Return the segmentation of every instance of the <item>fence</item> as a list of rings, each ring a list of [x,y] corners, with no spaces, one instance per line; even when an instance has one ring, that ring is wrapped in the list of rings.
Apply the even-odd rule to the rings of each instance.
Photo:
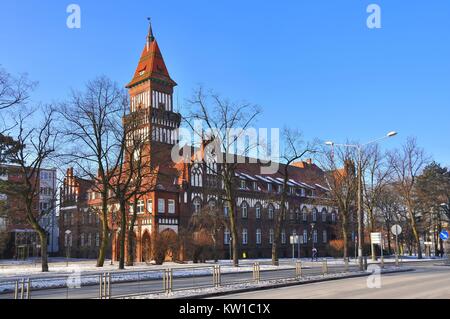
[[[154,294],[168,294],[172,292],[205,288],[215,288],[237,284],[258,283],[265,281],[288,279],[299,280],[306,277],[349,272],[358,270],[358,266],[353,263],[337,264],[329,264],[325,259],[323,262],[307,263],[296,261],[285,263],[276,268],[269,266],[270,262],[257,262],[237,268],[218,265],[191,267],[180,267],[164,269],[139,271],[116,271],[107,273],[87,274],[76,273],[65,276],[47,276],[47,277],[0,280],[0,299],[46,299],[51,298],[64,299],[91,299],[96,298],[105,299]]]

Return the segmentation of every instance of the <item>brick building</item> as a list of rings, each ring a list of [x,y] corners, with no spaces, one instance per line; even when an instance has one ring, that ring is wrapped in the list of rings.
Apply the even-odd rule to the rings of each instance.
[[[20,195],[8,194],[0,194],[0,199],[3,213],[0,217],[0,230],[3,234],[3,246],[0,255],[4,258],[20,258],[37,257],[40,253],[40,244],[39,237],[27,221],[25,207],[22,199]],[[58,252],[58,238],[59,234],[58,221],[58,217],[56,211],[56,169],[42,169],[37,173],[39,194],[35,199],[34,209],[40,225],[47,231],[48,237],[48,251],[49,255],[56,255]],[[23,172],[19,167],[12,165],[3,165],[0,179],[19,185],[24,182]]]
[[[60,192],[60,214],[59,218],[60,224],[60,244],[60,256],[64,256],[74,258],[96,258],[98,253],[100,237],[99,232],[99,217],[88,207],[88,191],[92,185],[92,181],[80,178],[74,175],[73,168],[69,168],[66,173]]]
[[[134,257],[138,261],[149,261],[155,258],[156,245],[176,242],[179,248],[176,252],[171,248],[166,251],[166,259],[193,259],[195,254],[190,248],[199,236],[192,236],[191,222],[192,216],[199,213],[204,207],[211,206],[220,211],[227,225],[228,209],[219,199],[217,192],[213,194],[208,186],[211,176],[204,164],[195,162],[186,163],[182,162],[174,163],[171,159],[171,150],[178,141],[178,130],[182,116],[173,110],[173,90],[177,84],[170,76],[157,42],[150,27],[146,42],[133,77],[127,87],[130,97],[130,115],[125,120],[133,119],[140,122],[138,129],[150,136],[147,148],[142,156],[149,156],[152,165],[159,173],[155,181],[156,187],[139,199],[135,235]],[[227,226],[221,227],[214,249],[219,258],[230,258],[230,240],[239,240],[240,244],[240,258],[270,258],[274,231],[274,218],[278,212],[282,181],[282,175],[278,173],[267,175],[260,175],[260,166],[246,158],[245,163],[240,165],[236,173],[237,193],[236,207],[238,212],[237,221],[240,238],[232,239]],[[292,257],[291,235],[298,235],[300,239],[300,254],[309,256],[313,247],[317,247],[320,255],[327,255],[327,243],[336,237],[335,229],[337,214],[334,208],[329,206],[328,190],[325,186],[324,172],[311,161],[295,163],[288,168],[289,176],[288,213],[282,224],[280,243],[280,257]],[[111,239],[112,258],[117,260],[119,243],[118,239],[119,225],[111,221]],[[90,191],[88,206],[98,206],[100,202],[99,195]],[[116,210],[115,203],[110,203],[111,215]],[[206,258],[212,258],[210,253]],[[296,246],[294,252],[298,251]]]

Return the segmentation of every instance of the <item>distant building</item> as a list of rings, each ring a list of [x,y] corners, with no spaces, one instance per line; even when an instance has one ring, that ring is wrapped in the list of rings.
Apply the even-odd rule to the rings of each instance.
[[[40,255],[40,246],[39,237],[27,221],[25,207],[20,195],[9,194],[11,195],[0,194],[0,200],[4,214],[0,218],[0,232],[2,228],[6,238],[0,255],[4,258],[21,258],[36,257]],[[36,216],[38,216],[39,224],[48,232],[48,255],[55,255],[59,252],[58,241],[59,232],[58,227],[58,217],[56,213],[56,182],[57,174],[56,169],[42,169],[37,173],[39,193],[35,201],[34,208]],[[20,183],[23,181],[23,176],[19,167],[12,165],[3,165],[3,173],[0,177],[2,180]]]
[[[100,223],[99,216],[91,210],[88,205],[88,190],[94,182],[74,176],[73,168],[69,168],[64,179],[60,192],[60,216],[59,220],[60,240],[60,255],[75,258],[96,258],[98,254],[100,239],[99,235],[100,227]]]

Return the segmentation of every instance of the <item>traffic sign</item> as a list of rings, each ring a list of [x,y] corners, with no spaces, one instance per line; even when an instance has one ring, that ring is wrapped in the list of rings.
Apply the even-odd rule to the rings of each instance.
[[[382,240],[382,237],[381,232],[375,232],[371,233],[371,240],[372,244],[381,244]]]
[[[290,238],[290,244],[298,244],[299,242],[299,236],[297,235],[293,236],[295,235],[291,235]]]
[[[441,239],[445,241],[448,240],[449,236],[449,234],[447,230],[442,230],[439,235]]]
[[[395,226],[394,224],[391,228],[391,232],[396,236],[400,235],[402,231],[402,229],[400,225],[396,224]]]

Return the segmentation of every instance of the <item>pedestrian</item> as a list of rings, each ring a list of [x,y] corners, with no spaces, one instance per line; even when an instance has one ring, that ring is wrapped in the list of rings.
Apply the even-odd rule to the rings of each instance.
[[[313,262],[315,258],[317,261],[317,249],[314,247],[312,250],[312,260]]]

